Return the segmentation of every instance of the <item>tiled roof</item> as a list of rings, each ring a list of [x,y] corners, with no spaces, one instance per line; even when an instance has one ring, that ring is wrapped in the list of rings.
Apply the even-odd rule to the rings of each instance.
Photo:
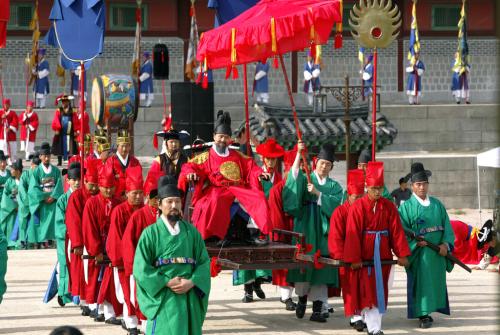
[[[303,139],[308,147],[315,151],[324,143],[331,143],[335,145],[337,152],[345,152],[345,137],[346,127],[344,121],[344,108],[328,108],[327,113],[315,113],[310,109],[297,110],[299,125]],[[269,134],[273,134],[277,141],[288,150],[294,146],[297,140],[291,108],[265,105],[255,109],[250,114],[250,124],[251,134],[259,143],[264,141]],[[371,145],[371,116],[366,105],[351,107],[350,112],[351,152],[356,152]],[[397,135],[397,130],[383,114],[377,112],[377,151],[391,144]],[[244,127],[243,121],[239,129]]]

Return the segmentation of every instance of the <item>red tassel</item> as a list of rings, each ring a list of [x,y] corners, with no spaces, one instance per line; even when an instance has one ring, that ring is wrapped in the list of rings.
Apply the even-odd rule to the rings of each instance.
[[[310,48],[310,52],[313,62],[314,63],[316,59],[316,44],[312,43]]]
[[[319,248],[315,253],[314,256],[314,268],[318,270],[324,268],[325,264],[319,263],[319,257],[321,257]]]
[[[202,87],[203,89],[207,89],[208,87],[208,75],[206,72],[203,76]]]
[[[204,72],[200,71],[197,76],[196,80],[196,84],[200,84],[202,80],[203,74],[203,73]]]
[[[153,145],[156,150],[158,150],[158,139],[156,134],[154,134],[153,137]]]
[[[274,56],[273,63],[274,68],[276,69],[280,68],[279,67],[278,57],[276,56]]]
[[[229,78],[231,74],[231,68],[232,70],[231,66],[228,66],[226,70],[225,80],[226,78],[226,80],[229,79]]]
[[[189,13],[190,17],[192,17],[194,13],[193,6],[191,6],[190,9]]]
[[[342,34],[341,33],[337,33],[335,36],[334,43],[334,47],[335,49],[342,48],[343,42]]]
[[[233,66],[233,79],[237,79],[239,77],[238,72],[237,66]]]
[[[220,273],[222,268],[221,267],[218,263],[217,265],[217,256],[216,258],[215,256],[211,258],[210,267],[210,271],[211,277],[216,277]]]

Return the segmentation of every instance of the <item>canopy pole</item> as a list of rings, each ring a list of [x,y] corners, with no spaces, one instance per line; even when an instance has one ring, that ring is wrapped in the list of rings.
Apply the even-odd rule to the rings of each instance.
[[[372,100],[372,161],[376,161],[376,119],[377,97],[377,49],[375,46],[373,54],[373,74],[372,95],[373,93]]]
[[[295,128],[298,140],[302,142],[302,135],[299,128],[298,118],[290,84],[287,73],[282,54],[279,54],[279,57],[284,77],[288,95],[289,97],[292,110]],[[306,157],[305,152],[302,152],[301,154],[308,183],[311,183],[310,171]]]
[[[81,68],[80,75],[80,110],[81,114],[80,125],[80,150],[81,164],[80,168],[81,178],[82,183],[84,179],[84,165],[85,155],[84,150],[85,152],[84,143],[85,134],[84,123],[84,115],[86,106],[85,105],[85,66],[83,60],[80,63]]]
[[[476,161],[477,183],[477,192],[478,200],[479,218],[479,222],[482,223],[481,203],[480,194],[480,175],[478,162],[477,155],[476,157]]]
[[[243,64],[244,74],[243,79],[244,77],[244,93],[245,115],[245,121],[246,147],[246,152],[247,156],[251,155],[250,135],[249,122],[249,103],[248,92],[247,73],[247,63]]]

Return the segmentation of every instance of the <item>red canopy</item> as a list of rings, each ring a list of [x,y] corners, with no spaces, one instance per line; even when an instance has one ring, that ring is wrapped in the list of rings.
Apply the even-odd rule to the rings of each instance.
[[[0,48],[4,48],[6,44],[7,28],[7,24],[9,20],[10,13],[9,0],[4,0],[0,1]]]
[[[261,0],[261,1],[232,20],[216,28],[202,34],[198,48],[197,59],[201,62],[206,61],[204,71],[207,67],[213,69],[227,67],[232,65],[243,64],[262,60],[292,51],[301,50],[315,44],[326,44],[334,24],[342,21],[341,0]]]

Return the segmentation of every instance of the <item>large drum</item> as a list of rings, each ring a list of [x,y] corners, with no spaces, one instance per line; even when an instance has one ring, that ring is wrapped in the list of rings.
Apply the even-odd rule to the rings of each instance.
[[[127,75],[111,74],[106,74],[95,78],[92,85],[92,99],[91,104],[92,110],[92,114],[95,124],[105,128],[108,125],[111,129],[128,128],[129,120],[136,121],[139,102],[138,99],[138,91],[137,82]]]

